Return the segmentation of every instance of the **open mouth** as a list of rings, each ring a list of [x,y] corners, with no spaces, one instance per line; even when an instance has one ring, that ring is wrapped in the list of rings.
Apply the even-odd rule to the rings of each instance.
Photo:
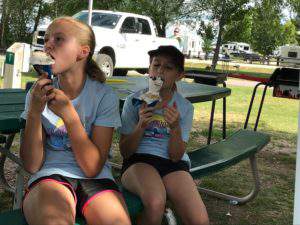
[[[154,81],[155,81],[159,79],[164,82],[164,78],[160,76],[156,77],[149,77]]]

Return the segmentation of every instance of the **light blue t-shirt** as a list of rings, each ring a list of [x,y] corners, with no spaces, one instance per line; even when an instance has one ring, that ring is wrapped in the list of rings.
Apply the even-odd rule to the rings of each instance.
[[[169,143],[168,143],[170,136],[170,129],[167,123],[164,119],[163,114],[163,110],[155,110],[154,113],[153,119],[150,123],[146,128],[143,137],[140,142],[136,153],[142,153],[156,155],[164,158],[169,159],[168,149]],[[194,108],[190,102],[177,92],[174,92],[172,99],[168,103],[169,106],[173,106],[175,101],[180,115],[180,126],[181,130],[182,138],[184,142],[188,142],[190,132],[192,125]],[[121,134],[130,135],[128,134],[132,133],[139,120],[139,110],[141,105],[136,106],[132,101],[134,97],[139,95],[141,91],[127,97],[124,105],[121,118],[122,124],[120,131]],[[190,165],[190,161],[188,156],[185,152],[181,160],[187,161]]]
[[[45,154],[45,159],[41,169],[36,173],[32,175],[29,184],[40,177],[47,176],[54,174],[59,174],[71,178],[84,179],[86,178],[83,172],[79,166],[72,151],[68,135],[62,119],[55,114],[46,106],[42,114],[42,124],[46,133]],[[115,128],[120,127],[119,100],[117,96],[110,87],[97,81],[91,80],[88,76],[87,78],[84,87],[78,97],[73,100],[71,100],[89,137],[91,138],[92,126],[114,127]],[[102,170],[94,179],[100,179],[104,178],[113,179],[111,172],[111,168],[108,162],[106,162]],[[27,118],[28,109],[30,101],[30,91],[26,97],[25,111],[22,113],[21,117],[25,119]],[[59,88],[58,79],[54,78],[53,82],[54,88]]]

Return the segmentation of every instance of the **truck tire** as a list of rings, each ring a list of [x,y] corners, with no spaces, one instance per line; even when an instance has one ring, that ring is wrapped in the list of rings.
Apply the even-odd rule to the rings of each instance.
[[[96,59],[96,61],[100,68],[104,73],[106,77],[111,77],[113,74],[114,65],[112,59],[109,55],[105,54],[99,54]]]
[[[144,74],[148,73],[148,69],[136,69],[137,72],[144,75]]]
[[[127,69],[114,69],[113,74],[113,76],[126,76],[128,71]]]

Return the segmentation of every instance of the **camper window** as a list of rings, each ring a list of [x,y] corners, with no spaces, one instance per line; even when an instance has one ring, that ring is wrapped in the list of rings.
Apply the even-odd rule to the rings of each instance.
[[[297,58],[297,52],[288,52],[288,57],[293,58]]]

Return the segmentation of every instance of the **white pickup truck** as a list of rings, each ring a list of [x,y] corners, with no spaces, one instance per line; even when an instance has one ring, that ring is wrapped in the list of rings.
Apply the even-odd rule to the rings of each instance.
[[[149,57],[147,53],[148,51],[156,48],[161,45],[173,45],[179,49],[179,42],[175,39],[157,37],[157,31],[153,22],[149,17],[130,13],[119,12],[99,10],[93,10],[92,15],[92,28],[96,37],[96,46],[94,54],[94,58],[106,75],[107,76],[117,75],[119,76],[126,75],[128,70],[133,69],[141,73],[145,73],[149,65]],[[32,50],[42,50],[44,43],[44,36],[48,25],[42,25],[44,26],[39,26],[33,37]],[[88,10],[77,12],[73,17],[87,23],[88,15]]]

